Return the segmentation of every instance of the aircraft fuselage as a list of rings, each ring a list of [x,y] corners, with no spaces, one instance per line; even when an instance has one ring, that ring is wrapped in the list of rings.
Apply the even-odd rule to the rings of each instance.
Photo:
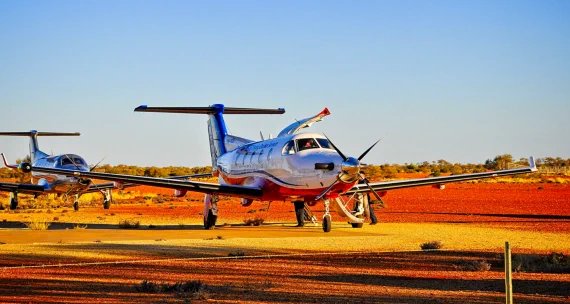
[[[46,173],[36,172],[32,172],[32,182],[39,185],[43,186],[47,193],[67,194],[71,195],[85,192],[89,187],[91,183],[91,180]],[[56,156],[39,158],[33,164],[34,167],[54,168],[59,169],[78,170],[87,172],[89,169],[87,164],[84,159],[77,155],[71,154],[61,155]]]
[[[249,143],[239,147],[220,156],[217,161],[220,183],[235,185],[252,186],[258,187],[264,190],[262,200],[297,200],[312,201],[336,180],[341,170],[342,159],[331,146],[323,135],[315,133],[301,133],[257,142]],[[334,193],[344,192],[352,187],[356,182],[348,183],[339,182],[330,192],[329,197],[334,197]],[[325,169],[316,169],[314,164],[331,164]]]

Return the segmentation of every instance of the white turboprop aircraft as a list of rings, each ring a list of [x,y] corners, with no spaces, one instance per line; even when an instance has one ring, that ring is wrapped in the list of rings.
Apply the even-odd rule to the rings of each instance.
[[[213,173],[219,178],[219,183],[211,183],[136,176],[28,166],[19,166],[33,171],[114,181],[118,183],[130,183],[175,189],[175,196],[183,196],[188,191],[205,193],[204,208],[204,228],[209,229],[215,226],[218,213],[217,203],[219,195],[239,197],[243,206],[249,206],[254,200],[265,201],[293,201],[297,210],[304,207],[305,203],[311,206],[322,200],[325,210],[322,222],[323,231],[329,232],[331,228],[330,204],[355,227],[361,226],[364,221],[363,217],[353,213],[348,205],[357,195],[370,192],[379,200],[388,190],[429,185],[443,189],[445,183],[519,174],[537,171],[534,161],[530,156],[530,166],[526,168],[428,178],[369,183],[360,175],[361,161],[377,142],[369,148],[357,158],[345,156],[326,136],[314,133],[298,133],[301,129],[321,120],[331,113],[326,109],[312,117],[295,122],[281,131],[277,137],[259,141],[253,141],[228,134],[222,114],[283,114],[285,109],[230,108],[220,104],[215,104],[208,107],[154,107],[140,106],[134,110],[140,112],[186,113],[209,115],[208,128]],[[368,210],[360,205],[359,210]],[[365,184],[356,184],[363,180]]]

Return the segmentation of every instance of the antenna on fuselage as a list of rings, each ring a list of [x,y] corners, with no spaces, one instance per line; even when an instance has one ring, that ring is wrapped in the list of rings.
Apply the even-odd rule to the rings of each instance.
[[[264,141],[265,140],[263,135],[261,131],[260,132],[260,136],[262,141]]]

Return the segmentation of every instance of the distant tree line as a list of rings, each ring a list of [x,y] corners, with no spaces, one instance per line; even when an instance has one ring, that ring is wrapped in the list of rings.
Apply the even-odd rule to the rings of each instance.
[[[443,159],[430,162],[426,161],[418,163],[371,165],[364,167],[363,170],[369,179],[388,178],[395,178],[400,173],[422,173],[430,176],[451,175],[470,173],[484,172],[490,170],[501,170],[511,168],[514,166],[528,166],[529,162],[527,158],[521,158],[517,161],[509,154],[499,155],[492,159],[488,159],[482,164],[467,164],[451,163]],[[209,173],[212,170],[210,166],[200,167],[176,167],[172,166],[168,167],[148,167],[130,166],[121,164],[116,166],[106,165],[99,166],[93,171],[101,172],[142,176],[159,177],[164,177],[205,173]],[[550,157],[536,159],[536,166],[563,167],[570,166],[570,158],[566,159]],[[0,178],[14,178],[24,182],[30,180],[30,176],[14,170],[10,170],[6,168],[0,168]],[[17,164],[23,161],[29,161],[29,157],[17,160]]]

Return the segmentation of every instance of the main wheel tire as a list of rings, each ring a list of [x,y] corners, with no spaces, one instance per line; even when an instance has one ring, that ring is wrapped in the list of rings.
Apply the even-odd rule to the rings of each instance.
[[[109,200],[104,200],[104,201],[103,205],[104,209],[109,209],[111,205],[111,201]]]
[[[295,211],[297,223],[298,228],[299,227],[304,226],[304,217],[305,215],[304,204],[305,206],[304,201],[295,201],[294,204]]]
[[[210,209],[208,213],[205,217],[204,215],[204,228],[207,230],[214,229],[217,220],[217,216],[212,213]]]
[[[365,223],[351,223],[352,228],[362,228],[364,224]],[[364,218],[363,217],[362,215],[358,215],[360,216],[356,216],[360,219]]]
[[[75,201],[73,205],[75,211],[78,211],[79,209],[79,202],[77,201]]]
[[[324,216],[323,219],[322,225],[324,233],[325,232],[330,232],[332,224],[331,217],[331,216],[327,214],[327,215]]]
[[[18,200],[13,198],[10,201],[10,210],[15,210],[17,208],[18,204]]]

